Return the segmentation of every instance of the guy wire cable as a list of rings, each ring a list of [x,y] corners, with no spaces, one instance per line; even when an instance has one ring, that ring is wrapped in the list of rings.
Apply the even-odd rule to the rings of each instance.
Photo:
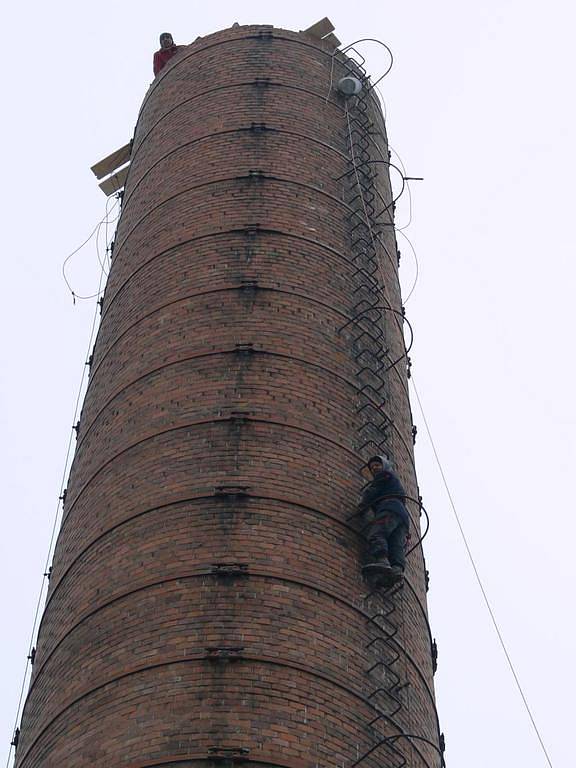
[[[455,519],[469,559],[471,564],[485,604],[489,613],[495,631],[527,713],[549,767],[553,768],[552,763],[521,684],[489,600],[478,570],[452,496],[432,435],[414,379],[412,374],[411,382],[430,443]]]

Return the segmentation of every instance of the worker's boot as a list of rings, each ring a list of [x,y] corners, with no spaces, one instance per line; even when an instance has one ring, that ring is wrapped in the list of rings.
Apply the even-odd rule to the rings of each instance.
[[[380,557],[375,561],[363,567],[363,572],[368,578],[370,583],[373,588],[389,589],[401,579],[401,576],[396,576],[394,567],[390,563],[387,557]]]
[[[392,568],[390,562],[386,556],[382,556],[377,559],[363,567],[363,571],[370,573],[382,573],[386,574],[391,573]]]
[[[395,566],[391,566],[391,574],[392,578],[396,581],[400,581],[403,578],[404,574],[404,568],[398,565],[393,565]]]

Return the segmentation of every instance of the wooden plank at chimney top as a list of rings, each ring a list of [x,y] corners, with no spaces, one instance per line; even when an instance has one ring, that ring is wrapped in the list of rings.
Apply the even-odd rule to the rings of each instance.
[[[329,17],[325,17],[322,19],[303,31],[303,33],[318,38],[322,38],[335,29],[334,25],[332,23],[328,18]]]
[[[99,186],[106,195],[109,196],[123,188],[125,184],[130,165],[129,164],[124,167],[99,184]]]
[[[127,144],[115,151],[105,158],[95,164],[91,169],[98,179],[101,179],[114,171],[130,159],[131,151],[131,141]]]
[[[331,49],[336,49],[341,45],[341,41],[337,38],[335,34],[331,33],[321,39],[323,43],[327,43]]]

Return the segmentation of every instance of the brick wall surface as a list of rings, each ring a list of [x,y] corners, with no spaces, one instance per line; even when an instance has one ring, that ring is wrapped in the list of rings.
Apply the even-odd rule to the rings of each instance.
[[[357,325],[347,323],[357,312],[362,287],[353,248],[358,196],[351,170],[350,107],[332,86],[352,65],[310,36],[254,25],[226,30],[195,41],[170,62],[152,84],[141,109],[72,469],[16,759],[17,768],[192,766],[243,764],[304,768],[361,766],[439,766],[430,633],[426,610],[424,560],[419,545],[409,557],[405,585],[393,595],[369,594],[361,575],[365,544],[353,515],[363,483],[362,465],[375,449],[362,436],[384,437],[410,498],[417,499],[401,305],[385,127],[374,95],[368,97],[374,191],[386,204],[377,246],[383,310],[369,321],[384,335],[386,396],[360,386]],[[419,504],[409,501],[414,544],[421,535]],[[381,429],[358,414],[362,403],[387,422]]]

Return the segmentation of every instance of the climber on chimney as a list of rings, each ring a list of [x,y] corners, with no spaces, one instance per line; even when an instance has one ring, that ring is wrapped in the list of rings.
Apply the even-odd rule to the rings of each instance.
[[[175,45],[171,34],[166,32],[165,32],[160,35],[160,49],[154,53],[153,62],[153,67],[154,75],[156,76],[166,64],[179,50],[179,46]]]
[[[385,585],[393,583],[402,579],[405,565],[405,548],[408,536],[410,519],[404,502],[406,493],[398,477],[392,470],[392,464],[386,456],[374,456],[366,463],[373,480],[365,487],[358,509],[364,518],[370,561],[362,570],[368,575],[372,575]]]

